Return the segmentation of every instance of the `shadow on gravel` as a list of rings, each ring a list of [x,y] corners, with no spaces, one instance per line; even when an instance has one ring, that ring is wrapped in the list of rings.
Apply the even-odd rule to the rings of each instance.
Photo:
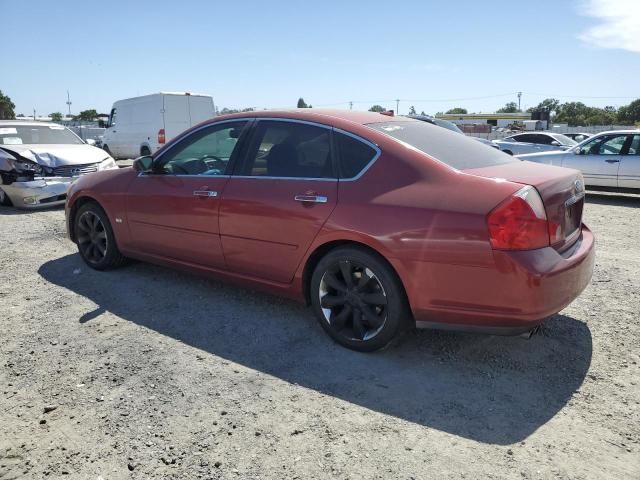
[[[34,215],[40,212],[47,212],[59,210],[64,212],[64,206],[59,205],[57,206],[49,207],[32,210],[24,209],[19,209],[12,207],[0,206],[0,216],[30,215]]]
[[[586,203],[615,206],[619,206],[635,208],[640,208],[640,195],[605,192],[598,192],[588,191],[586,198]]]
[[[70,321],[90,321],[105,311],[211,354],[243,365],[247,367],[381,413],[464,437],[492,444],[511,444],[523,440],[559,412],[583,382],[592,357],[592,340],[589,328],[582,322],[561,314],[549,320],[541,334],[530,339],[421,331],[409,334],[395,347],[373,354],[360,354],[335,345],[323,332],[309,309],[292,302],[159,267],[140,263],[112,272],[95,272],[84,266],[78,255],[69,255],[44,264],[38,271],[43,278],[91,300],[98,308]]]

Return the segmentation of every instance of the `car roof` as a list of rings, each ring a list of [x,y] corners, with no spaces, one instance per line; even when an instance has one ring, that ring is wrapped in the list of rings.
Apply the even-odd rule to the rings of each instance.
[[[53,126],[64,127],[58,123],[49,122],[27,121],[17,120],[0,120],[0,126]]]
[[[363,125],[374,123],[399,122],[420,122],[409,117],[385,115],[375,112],[333,109],[301,108],[300,109],[280,110],[267,110],[237,113],[226,115],[220,115],[214,118],[216,121],[229,118],[252,118],[257,117],[284,118],[329,123],[333,120],[341,120]]]

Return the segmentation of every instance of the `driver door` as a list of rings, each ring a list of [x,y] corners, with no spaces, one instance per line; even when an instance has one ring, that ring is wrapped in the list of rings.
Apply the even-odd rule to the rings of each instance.
[[[244,119],[215,124],[195,131],[182,139],[154,160],[154,173],[143,173],[134,179],[128,188],[127,211],[127,220],[134,248],[141,253],[172,260],[213,268],[225,268],[219,232],[218,212],[222,193],[229,179],[228,173],[240,147],[242,136],[249,122]]]

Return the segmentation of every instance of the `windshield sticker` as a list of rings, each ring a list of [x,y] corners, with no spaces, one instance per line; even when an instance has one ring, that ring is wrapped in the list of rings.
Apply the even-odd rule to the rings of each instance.
[[[55,125],[51,125],[50,124],[49,129],[56,130],[64,130],[64,127],[62,126]]]
[[[13,134],[17,134],[17,129],[12,127],[6,127],[4,128],[0,128],[0,135]]]
[[[380,128],[383,130],[389,132],[391,132],[404,129],[404,127],[395,125],[393,126],[384,126]]]
[[[23,144],[22,139],[19,137],[3,137],[2,140],[3,144],[8,145],[19,145]]]

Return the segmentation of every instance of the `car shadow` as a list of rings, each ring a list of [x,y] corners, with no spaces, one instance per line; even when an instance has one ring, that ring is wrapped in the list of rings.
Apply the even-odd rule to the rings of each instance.
[[[138,263],[111,272],[97,272],[87,268],[78,255],[69,255],[43,264],[38,273],[46,280],[92,300],[98,307],[74,320],[84,323],[92,320],[105,311],[216,356],[380,413],[485,443],[507,445],[523,440],[558,413],[581,385],[591,362],[592,337],[586,324],[568,316],[558,315],[548,320],[541,332],[530,339],[449,333],[423,330],[407,334],[397,345],[373,354],[356,353],[334,344],[316,322],[310,309],[296,303],[156,266]]]
[[[605,205],[621,206],[635,208],[640,208],[640,195],[598,191],[587,191],[586,203]]]
[[[64,205],[55,205],[57,206],[39,208],[37,209],[19,209],[14,207],[4,206],[0,206],[0,216],[8,216],[27,215],[31,215],[35,214],[39,212],[45,212],[59,210],[64,210]]]

